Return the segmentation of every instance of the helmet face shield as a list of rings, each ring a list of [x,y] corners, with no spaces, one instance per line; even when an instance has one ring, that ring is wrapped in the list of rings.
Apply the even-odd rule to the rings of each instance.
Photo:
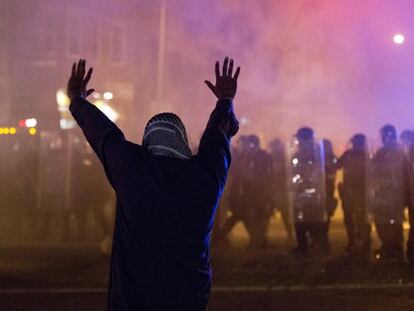
[[[380,132],[381,134],[381,139],[384,146],[387,146],[395,144],[397,141],[397,132],[394,126],[390,125],[387,125],[383,127]]]
[[[351,138],[352,148],[358,150],[365,150],[366,148],[366,139],[365,135],[361,134],[356,134]]]

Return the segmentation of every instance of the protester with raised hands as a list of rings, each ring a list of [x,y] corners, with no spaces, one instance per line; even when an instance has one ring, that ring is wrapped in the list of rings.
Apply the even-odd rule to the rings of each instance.
[[[237,81],[240,71],[239,66],[233,75],[234,62],[226,57],[221,72],[219,62],[215,65],[216,83],[204,81],[218,99],[201,140],[198,155],[192,155],[189,147],[185,126],[177,115],[170,113],[160,113],[150,119],[145,129],[142,145],[127,141],[119,128],[85,98],[95,90],[87,88],[92,75],[92,68],[86,72],[86,63],[84,59],[73,65],[67,91],[71,101],[70,110],[85,136],[102,163],[109,181],[116,192],[117,203],[108,300],[109,310],[204,310],[208,302],[211,284],[211,272],[209,254],[210,235],[217,205],[223,190],[231,160],[229,144],[231,137],[238,132],[238,122],[233,111],[233,102],[237,89]]]

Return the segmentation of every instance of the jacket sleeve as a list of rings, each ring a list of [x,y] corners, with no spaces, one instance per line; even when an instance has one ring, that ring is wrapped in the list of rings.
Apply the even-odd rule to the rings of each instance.
[[[79,98],[75,98],[70,105],[70,110],[74,118],[82,130],[87,140],[99,158],[103,165],[109,181],[116,191],[127,168],[127,164],[129,163],[134,144],[127,142],[121,130],[95,106],[86,100]]]
[[[234,114],[232,101],[229,99],[220,99],[217,103],[215,108],[211,114],[205,130],[200,142],[198,154],[200,158],[215,175],[218,179],[221,187],[223,187],[226,179],[228,170],[231,162],[230,145],[231,137],[235,135],[239,128],[239,124]]]

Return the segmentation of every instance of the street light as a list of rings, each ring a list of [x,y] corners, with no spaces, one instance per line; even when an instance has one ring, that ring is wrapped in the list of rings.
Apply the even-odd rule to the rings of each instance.
[[[402,45],[405,41],[405,39],[404,35],[400,34],[395,34],[393,38],[394,43],[398,45]]]

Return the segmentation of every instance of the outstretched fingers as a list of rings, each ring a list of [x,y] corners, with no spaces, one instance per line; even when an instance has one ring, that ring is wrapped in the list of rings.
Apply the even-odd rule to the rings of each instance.
[[[72,67],[71,76],[72,77],[74,77],[76,74],[76,63],[77,62],[73,63]]]
[[[85,97],[87,97],[95,91],[95,89],[91,89],[87,90]]]
[[[229,61],[228,57],[225,57],[223,65],[222,76],[227,76],[228,74],[228,61]]]
[[[234,62],[233,59],[230,59],[230,62],[228,72],[228,76],[231,77],[232,77],[233,71]]]
[[[234,75],[233,79],[237,81],[238,77],[240,73],[240,67],[237,67],[236,71]]]
[[[80,75],[81,65],[82,60],[79,60],[76,67],[76,76],[78,79]]]
[[[80,76],[79,76],[82,80],[85,74],[85,70],[86,62],[85,60],[81,60],[80,63],[81,63],[80,70]]]
[[[216,95],[216,93],[215,86],[210,81],[206,80],[204,81],[208,88]]]
[[[84,80],[83,81],[84,86],[86,87],[89,82],[90,81],[93,70],[92,66],[88,71],[86,76]]]
[[[220,76],[220,66],[219,61],[216,61],[215,66],[215,72],[216,78],[217,80]]]

